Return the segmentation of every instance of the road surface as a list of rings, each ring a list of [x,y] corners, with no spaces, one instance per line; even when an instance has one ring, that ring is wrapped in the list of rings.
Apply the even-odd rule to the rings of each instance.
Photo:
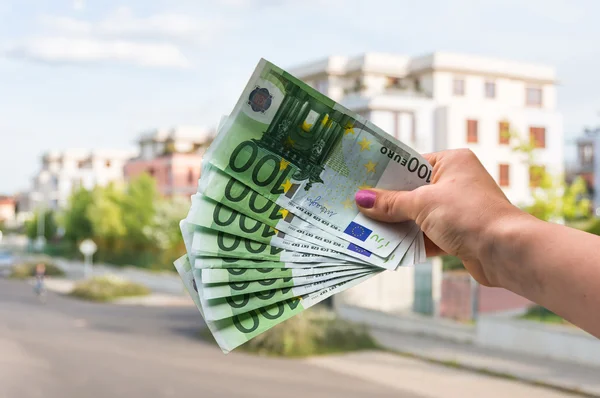
[[[46,305],[37,302],[28,283],[0,279],[0,398],[91,398],[124,397],[128,398],[183,397],[201,398],[270,397],[300,398],[313,397],[341,398],[378,397],[415,398],[438,397],[503,397],[522,398],[566,396],[556,392],[511,381],[490,377],[384,353],[367,353],[344,357],[318,357],[307,360],[290,360],[258,357],[236,352],[224,356],[217,347],[196,338],[203,323],[195,307],[143,307],[88,303],[50,293]]]
[[[116,397],[139,398],[168,397],[326,397],[361,397],[370,396],[419,398],[413,394],[398,394],[398,390],[371,383],[306,364],[302,361],[264,358],[236,353],[225,355],[216,347],[198,340],[196,336],[203,323],[194,307],[147,308],[87,303],[49,294],[47,305],[38,304],[28,284],[0,279],[0,398],[97,398]]]

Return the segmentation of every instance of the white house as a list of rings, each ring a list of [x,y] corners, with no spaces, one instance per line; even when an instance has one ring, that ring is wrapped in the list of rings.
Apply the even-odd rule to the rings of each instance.
[[[562,118],[556,107],[556,74],[552,67],[470,55],[437,52],[429,55],[414,57],[390,54],[368,53],[354,57],[334,56],[289,69],[291,73],[343,105],[367,118],[390,134],[422,153],[465,147],[473,150],[513,203],[521,205],[531,201],[531,186],[536,184],[535,175],[524,161],[524,156],[512,150],[520,142],[518,137],[509,138],[506,132],[517,133],[522,142],[535,142],[535,167],[541,166],[558,176],[564,172]],[[345,298],[354,297],[361,305],[386,310],[403,310],[413,306],[413,269],[406,269],[394,275],[390,273],[377,277],[354,289]]]
[[[116,182],[123,181],[123,168],[126,161],[136,155],[130,151],[122,150],[99,150],[70,149],[62,151],[51,151],[43,154],[41,168],[32,179],[32,186],[29,203],[33,210],[41,205],[46,209],[57,210],[65,207],[73,190],[82,187],[90,189],[96,186],[105,186],[110,182]]]
[[[498,181],[509,198],[516,204],[526,203],[530,197],[529,167],[523,163],[523,158],[511,149],[518,143],[517,139],[508,140],[502,131],[509,130],[527,141],[534,136],[537,148],[535,157],[539,165],[556,174],[563,174],[563,137],[562,118],[556,107],[556,74],[552,67],[461,54],[439,53],[412,58],[398,55],[369,53],[355,57],[342,57],[336,56],[294,68],[290,72],[345,106],[368,118],[379,127],[422,153],[447,149],[468,147],[476,153],[492,176]]]

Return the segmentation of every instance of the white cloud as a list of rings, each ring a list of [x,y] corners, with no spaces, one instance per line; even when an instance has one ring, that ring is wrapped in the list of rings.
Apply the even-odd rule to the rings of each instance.
[[[108,40],[89,38],[59,37],[39,37],[26,40],[8,49],[7,55],[14,58],[53,63],[83,63],[114,62],[149,67],[188,68],[190,63],[177,47],[170,44],[133,42],[122,40]]]
[[[210,43],[210,38],[226,25],[220,20],[215,18],[206,20],[179,13],[161,13],[139,18],[128,7],[120,7],[104,18],[96,21],[62,16],[42,15],[38,21],[42,30],[40,35],[24,38],[8,48],[5,55],[26,60],[57,63],[107,62],[111,61],[149,67],[171,67],[180,68],[191,66],[190,62],[182,52],[182,46],[189,45],[196,47]],[[83,0],[76,0],[74,4],[83,7]]]
[[[52,31],[65,35],[92,35],[96,37],[141,40],[164,40],[199,43],[207,42],[210,36],[225,28],[224,21],[216,18],[204,19],[178,13],[161,13],[145,17],[136,17],[129,7],[119,7],[104,19],[94,22],[73,18],[47,15],[40,18],[41,25]]]

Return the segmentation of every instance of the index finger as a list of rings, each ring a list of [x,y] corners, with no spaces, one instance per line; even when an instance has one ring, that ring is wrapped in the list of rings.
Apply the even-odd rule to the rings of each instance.
[[[433,168],[435,165],[435,164],[439,158],[439,152],[435,152],[431,153],[428,153],[420,155],[427,160]]]

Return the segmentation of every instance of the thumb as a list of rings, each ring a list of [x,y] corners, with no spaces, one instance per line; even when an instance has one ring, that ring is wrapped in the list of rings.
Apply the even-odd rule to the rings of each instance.
[[[380,221],[392,223],[400,222],[415,219],[417,212],[414,199],[415,196],[414,191],[391,191],[376,189],[371,190],[360,190],[355,194],[355,198],[358,208],[362,213],[370,218]]]

